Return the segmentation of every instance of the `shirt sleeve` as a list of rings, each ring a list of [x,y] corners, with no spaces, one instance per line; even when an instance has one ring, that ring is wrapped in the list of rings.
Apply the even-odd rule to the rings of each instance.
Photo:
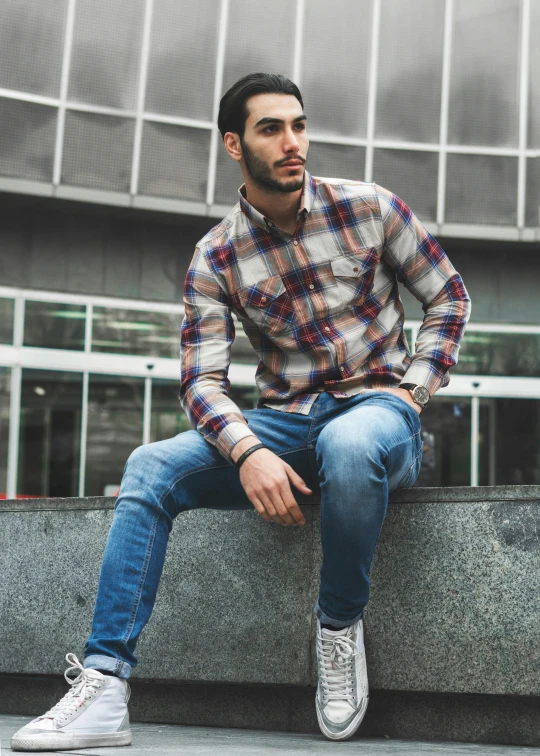
[[[374,184],[379,203],[384,237],[383,258],[394,270],[398,279],[422,304],[424,319],[419,331],[411,363],[402,381],[422,385],[432,394],[449,383],[448,370],[457,363],[460,342],[471,311],[470,299],[461,277],[452,265],[443,249],[400,198],[383,187]]]
[[[239,408],[228,396],[230,385],[228,378],[231,345],[235,335],[234,325],[227,296],[210,270],[198,247],[186,276],[184,291],[185,315],[181,330],[180,363],[181,376],[179,396],[181,404],[193,426],[229,461],[232,449],[243,438],[253,434]]]

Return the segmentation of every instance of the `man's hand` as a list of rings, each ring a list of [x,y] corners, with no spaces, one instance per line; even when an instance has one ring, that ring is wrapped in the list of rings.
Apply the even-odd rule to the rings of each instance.
[[[409,390],[400,388],[381,388],[376,391],[384,391],[395,394],[401,398],[413,407],[420,416],[423,408],[413,400]]]
[[[240,481],[249,499],[262,518],[267,521],[273,521],[283,525],[305,525],[305,519],[292,493],[291,483],[306,496],[313,493],[292,468],[275,454],[268,449],[258,449],[249,456],[240,467]],[[261,442],[254,436],[249,436],[234,446],[231,458],[235,462],[249,447]]]

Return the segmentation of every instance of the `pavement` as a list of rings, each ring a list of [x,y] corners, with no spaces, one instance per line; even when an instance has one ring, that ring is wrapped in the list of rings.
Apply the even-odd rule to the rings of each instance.
[[[337,743],[326,740],[322,735],[311,735],[290,733],[138,723],[132,723],[133,745],[129,747],[84,749],[75,751],[54,752],[90,756],[147,756],[152,753],[173,756],[234,756],[292,754],[296,756],[311,756],[341,754],[361,754],[365,756],[403,756],[407,755],[424,756],[463,756],[540,756],[540,748],[454,743],[436,743],[393,740],[356,738],[349,741]],[[11,735],[28,721],[29,717],[0,715],[0,756],[13,753],[9,746]],[[52,752],[39,752],[44,756]]]

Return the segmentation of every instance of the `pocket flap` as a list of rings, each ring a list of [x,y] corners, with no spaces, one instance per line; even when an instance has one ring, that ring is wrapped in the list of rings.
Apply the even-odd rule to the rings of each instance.
[[[244,288],[238,292],[239,299],[244,307],[248,306],[261,308],[265,308],[275,299],[286,291],[284,284],[280,276],[273,276],[249,287]]]
[[[333,259],[331,262],[332,271],[335,276],[354,277],[359,277],[365,274],[372,267],[376,259],[375,248],[357,249],[353,254],[341,256]]]

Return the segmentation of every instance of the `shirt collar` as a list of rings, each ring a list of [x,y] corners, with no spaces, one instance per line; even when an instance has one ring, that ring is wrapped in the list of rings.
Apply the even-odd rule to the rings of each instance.
[[[304,181],[298,214],[298,220],[302,215],[306,215],[311,212],[316,193],[316,182],[306,169],[304,176]],[[266,230],[271,222],[255,208],[249,202],[245,196],[245,183],[238,189],[240,207],[243,213],[248,217],[250,221]]]

